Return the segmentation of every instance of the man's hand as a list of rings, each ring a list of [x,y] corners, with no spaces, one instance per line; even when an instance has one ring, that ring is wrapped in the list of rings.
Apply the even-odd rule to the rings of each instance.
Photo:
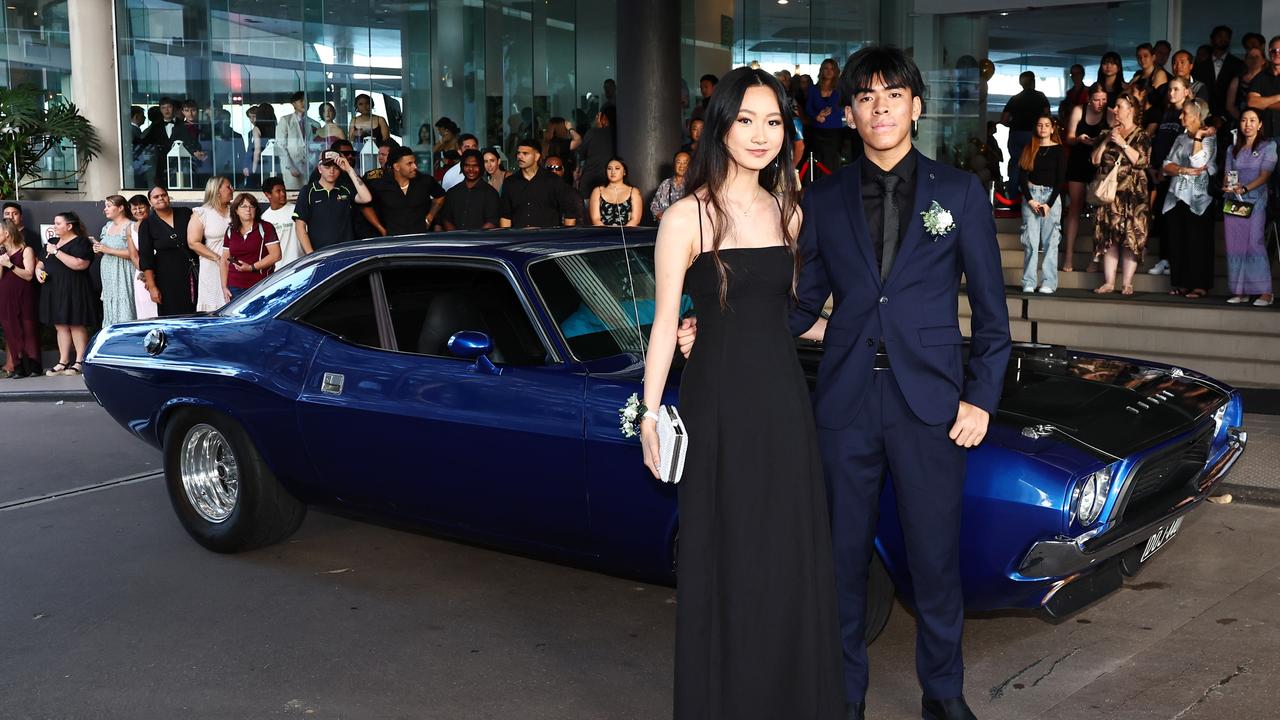
[[[956,420],[949,433],[949,437],[960,447],[969,448],[977,446],[984,438],[988,429],[989,413],[978,407],[961,400],[959,407]]]
[[[697,332],[696,326],[697,322],[696,318],[687,318],[682,320],[677,329],[677,342],[679,350],[686,359],[689,357],[695,341]]]

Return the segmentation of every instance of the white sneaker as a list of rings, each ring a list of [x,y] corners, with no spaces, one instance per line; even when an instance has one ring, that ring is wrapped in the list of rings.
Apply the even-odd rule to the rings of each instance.
[[[1250,301],[1248,296],[1234,296],[1225,301],[1229,304],[1242,304]]]
[[[1031,285],[1027,285],[1022,287],[1022,292],[1028,294],[1036,292],[1036,287]]]
[[[1054,294],[1056,291],[1056,289],[1045,286],[1039,287],[1039,292],[1043,294],[1050,295]]]
[[[1265,299],[1260,296],[1255,300],[1252,304],[1257,307],[1268,307],[1273,304],[1274,298],[1269,299]]]
[[[1170,273],[1169,263],[1165,260],[1160,260],[1146,272],[1151,275],[1166,275]]]

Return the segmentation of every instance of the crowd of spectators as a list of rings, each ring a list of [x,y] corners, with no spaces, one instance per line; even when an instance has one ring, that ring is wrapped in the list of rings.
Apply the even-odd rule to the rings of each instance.
[[[1035,74],[1021,74],[1022,91],[1010,98],[1000,121],[1008,127],[1007,178],[1000,199],[1022,206],[1025,259],[1023,292],[1056,292],[1059,271],[1074,272],[1082,215],[1094,217],[1094,237],[1088,271],[1102,271],[1103,279],[1094,292],[1134,294],[1133,279],[1154,247],[1159,257],[1146,272],[1170,275],[1170,294],[1193,300],[1212,294],[1217,270],[1214,246],[1215,222],[1222,220],[1226,239],[1226,277],[1231,302],[1270,306],[1274,298],[1265,238],[1269,219],[1274,220],[1276,146],[1273,133],[1280,125],[1280,35],[1268,42],[1259,33],[1248,33],[1240,40],[1241,57],[1232,53],[1233,29],[1221,25],[1210,32],[1209,43],[1195,50],[1174,50],[1166,40],[1135,47],[1136,70],[1126,75],[1123,58],[1113,51],[1102,56],[1094,83],[1086,85],[1083,66],[1071,67],[1072,85],[1054,117],[1047,98],[1035,88]],[[1061,265],[1058,261],[1059,217],[1066,242]]]

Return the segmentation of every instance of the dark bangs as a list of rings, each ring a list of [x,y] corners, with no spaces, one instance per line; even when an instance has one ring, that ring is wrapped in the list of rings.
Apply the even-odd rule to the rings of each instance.
[[[909,90],[914,97],[924,98],[924,84],[920,71],[914,62],[899,48],[881,45],[872,45],[858,51],[849,57],[840,78],[840,89],[842,96],[850,101],[859,93],[869,92],[878,77],[887,88],[900,88]]]

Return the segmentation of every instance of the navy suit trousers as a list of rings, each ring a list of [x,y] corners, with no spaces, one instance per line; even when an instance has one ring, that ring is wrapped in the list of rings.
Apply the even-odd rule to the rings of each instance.
[[[964,611],[959,564],[960,521],[967,452],[948,437],[951,422],[931,426],[918,419],[910,409],[891,370],[876,370],[860,411],[850,426],[837,430],[818,428],[829,495],[844,662],[846,697],[848,702],[863,702],[868,684],[868,663],[865,636],[866,595],[869,565],[874,546],[880,497],[886,473],[893,484],[904,537],[918,620],[916,656],[918,677],[926,697],[940,699],[962,696],[963,686],[962,632]]]

